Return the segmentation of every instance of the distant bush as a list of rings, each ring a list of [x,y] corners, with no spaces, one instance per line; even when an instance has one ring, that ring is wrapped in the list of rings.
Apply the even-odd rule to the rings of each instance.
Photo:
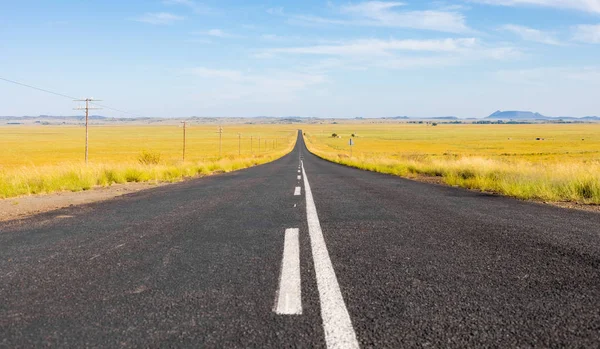
[[[332,137],[335,138],[339,137],[338,136],[338,134],[336,133],[332,133]]]
[[[143,165],[155,165],[160,163],[161,158],[161,154],[157,152],[155,152],[143,151],[138,157],[138,162]]]

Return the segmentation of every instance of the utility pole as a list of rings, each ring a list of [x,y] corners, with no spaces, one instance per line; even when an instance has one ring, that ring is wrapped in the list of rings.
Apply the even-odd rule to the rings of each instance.
[[[222,155],[222,137],[223,129],[220,125],[218,130],[219,136],[219,157],[223,156]]]
[[[186,121],[180,122],[183,123],[183,157],[182,155],[183,162],[185,162],[186,144]]]
[[[85,162],[87,166],[88,160],[88,126],[89,110],[97,110],[101,108],[99,108],[89,107],[89,102],[97,101],[101,101],[100,100],[96,100],[92,98],[84,98],[86,99],[74,100],[75,101],[80,102],[84,102],[85,100],[85,107],[78,107],[73,109],[76,110],[85,110]]]
[[[241,155],[241,133],[238,133],[238,155]]]
[[[261,140],[259,136],[258,138],[258,143],[259,147],[258,151],[260,154],[261,150]]]
[[[251,141],[251,154],[253,154],[253,136],[250,137]]]

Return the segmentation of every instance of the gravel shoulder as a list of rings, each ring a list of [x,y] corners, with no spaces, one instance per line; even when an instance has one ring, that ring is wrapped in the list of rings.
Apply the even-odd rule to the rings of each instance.
[[[109,187],[96,187],[90,190],[78,192],[73,192],[67,191],[48,194],[43,194],[4,199],[0,199],[0,221],[5,221],[24,218],[29,216],[62,208],[78,205],[107,200],[123,195],[168,184],[169,183],[127,183],[123,184],[115,184]]]

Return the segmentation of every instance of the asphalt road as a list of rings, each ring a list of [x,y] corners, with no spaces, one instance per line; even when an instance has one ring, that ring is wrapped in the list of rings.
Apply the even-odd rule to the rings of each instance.
[[[485,347],[600,348],[600,214],[568,210],[357,170],[326,162],[308,153],[300,136],[293,153],[266,165],[147,190],[108,201],[49,212],[22,220],[0,223],[0,347],[13,348],[47,347],[75,348],[94,347],[132,347],[251,348],[316,347],[341,348],[365,347],[390,348],[419,347],[448,348]]]

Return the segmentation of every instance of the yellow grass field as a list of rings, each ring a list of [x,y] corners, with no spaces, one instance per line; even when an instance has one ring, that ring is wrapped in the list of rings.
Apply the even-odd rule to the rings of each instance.
[[[534,199],[548,201],[572,201],[589,204],[600,204],[600,124],[544,124],[522,125],[475,125],[471,124],[457,125],[441,124],[436,127],[424,124],[331,124],[311,125],[304,127],[308,146],[315,153],[328,160],[364,169],[408,177],[423,176],[440,176],[447,184],[499,193],[525,199]],[[356,134],[352,157],[348,143],[352,133]],[[332,133],[336,133],[342,138],[333,138]]]
[[[186,162],[182,161],[183,130],[179,125],[149,126],[91,126],[89,130],[89,165],[84,164],[85,128],[78,126],[19,126],[0,126],[0,198],[65,190],[77,191],[89,189],[97,185],[105,186],[115,183],[151,181],[178,181],[185,177],[230,171],[271,161],[288,153],[295,143],[297,127],[290,125],[223,125],[222,142],[222,153],[219,157],[219,140],[218,127],[214,125],[188,125],[186,132]],[[140,162],[145,153],[145,163]]]

